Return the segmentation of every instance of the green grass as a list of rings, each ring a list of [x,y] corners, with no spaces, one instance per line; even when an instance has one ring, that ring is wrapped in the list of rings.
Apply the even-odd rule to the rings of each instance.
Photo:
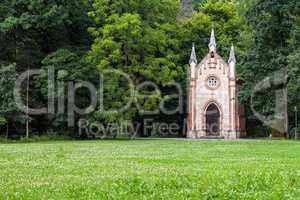
[[[231,199],[271,199],[300,199],[300,143],[291,141],[198,141],[167,139],[160,140],[104,141],[68,141],[21,144],[0,144],[0,199],[129,199]]]

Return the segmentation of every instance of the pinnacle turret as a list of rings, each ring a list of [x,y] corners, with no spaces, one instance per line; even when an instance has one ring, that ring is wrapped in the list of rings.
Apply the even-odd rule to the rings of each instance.
[[[217,47],[216,40],[215,36],[214,29],[212,29],[211,34],[209,46],[210,51],[215,51]]]
[[[230,54],[228,62],[229,63],[233,62],[236,63],[236,60],[234,47],[233,44],[231,47]]]
[[[195,48],[195,46],[193,42],[192,50],[190,58],[189,63],[190,64],[194,63],[197,64],[197,58]]]

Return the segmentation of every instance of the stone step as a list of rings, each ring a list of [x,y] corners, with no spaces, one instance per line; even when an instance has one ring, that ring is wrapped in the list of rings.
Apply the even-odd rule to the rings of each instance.
[[[198,139],[225,139],[225,137],[223,136],[202,136]]]

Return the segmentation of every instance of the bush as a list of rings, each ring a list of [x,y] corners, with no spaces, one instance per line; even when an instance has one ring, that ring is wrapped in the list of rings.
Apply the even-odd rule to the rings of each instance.
[[[7,120],[3,117],[0,117],[0,126],[3,126],[7,124]]]
[[[300,127],[297,128],[297,131],[295,127],[291,129],[289,135],[291,139],[295,139],[296,138],[295,133],[297,134],[297,139],[300,140]]]
[[[22,137],[19,139],[8,139],[1,137],[0,138],[0,143],[23,143],[40,142],[53,141],[70,140],[74,140],[70,137],[64,136],[60,136],[54,135],[56,136],[45,134],[41,135],[34,135],[28,138],[24,137]]]

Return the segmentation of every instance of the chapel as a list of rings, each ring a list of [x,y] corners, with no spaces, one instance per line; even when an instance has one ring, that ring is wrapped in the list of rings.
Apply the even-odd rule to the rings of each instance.
[[[236,74],[236,59],[234,46],[231,47],[228,62],[225,62],[223,58],[217,53],[217,45],[214,31],[212,28],[209,46],[209,52],[199,64],[197,60],[195,45],[193,44],[192,50],[189,63],[190,67],[188,75],[189,80],[188,97],[188,123],[187,138],[200,138],[207,139],[211,138],[218,139],[237,139],[245,135],[245,130],[244,110],[243,106],[238,103],[238,85]]]

